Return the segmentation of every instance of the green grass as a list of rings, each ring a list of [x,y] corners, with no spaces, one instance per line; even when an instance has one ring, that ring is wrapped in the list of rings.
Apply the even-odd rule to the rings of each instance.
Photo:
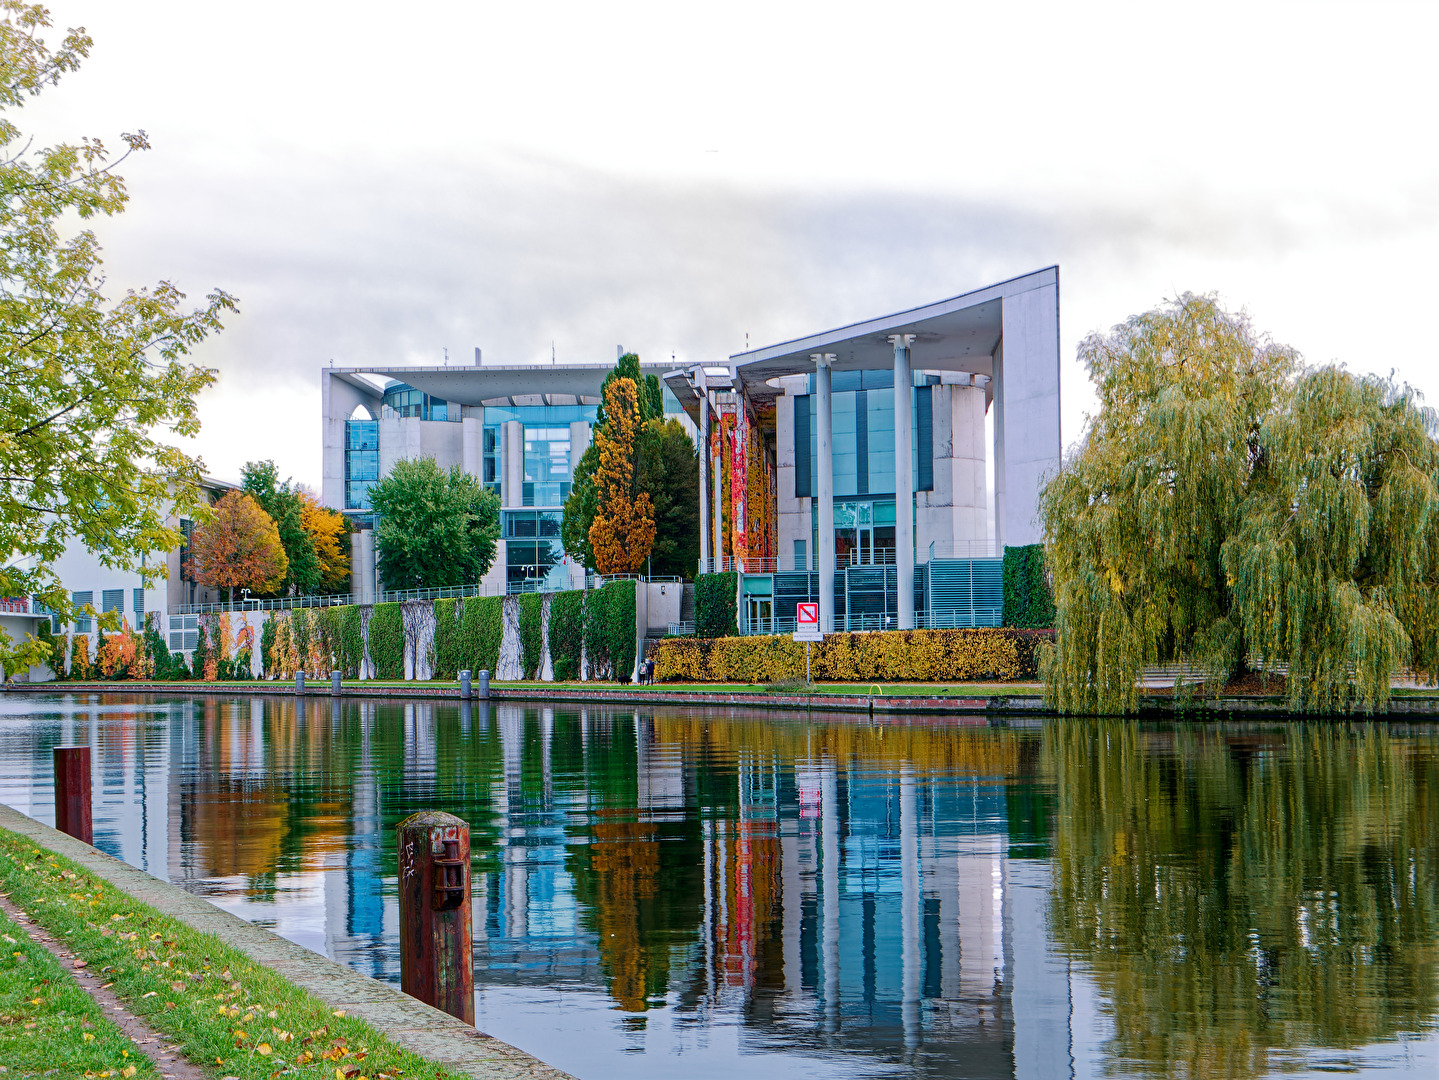
[[[19,907],[113,984],[111,988],[131,1011],[181,1047],[186,1057],[216,1075],[265,1080],[277,1075],[328,1079],[357,1069],[351,1080],[422,1076],[427,1080],[460,1080],[459,1076],[396,1046],[365,1022],[336,1011],[213,936],[196,930],[139,902],[74,863],[8,831],[0,829],[0,884]],[[58,1010],[73,1018],[82,1015],[87,995],[69,980],[74,997],[63,997],[53,975],[41,997],[42,1007],[55,1010],[54,1032],[68,1035]],[[15,1005],[7,993],[4,1009],[8,1016],[35,1005]],[[101,1033],[96,1024],[94,1047],[101,1047]],[[98,1068],[113,1067],[114,1052]],[[39,972],[41,959],[25,963]]]
[[[23,929],[0,911],[0,1017],[0,1057],[12,1075],[24,1077],[43,1075],[54,1069],[63,1077],[113,1077],[153,1080],[159,1076],[149,1060],[137,1052],[133,1042],[103,1014],[98,1004],[84,991],[47,950],[29,938]]]

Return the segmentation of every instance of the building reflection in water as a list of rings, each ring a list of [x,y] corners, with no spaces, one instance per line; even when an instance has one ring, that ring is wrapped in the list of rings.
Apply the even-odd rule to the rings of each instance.
[[[475,953],[483,1027],[583,1076],[692,1075],[766,1075],[883,1075],[1048,1078],[1122,1071],[1168,1076],[1186,1044],[1214,1056],[1233,1038],[1249,1049],[1214,1071],[1192,1054],[1184,1075],[1262,1076],[1274,1064],[1294,1066],[1311,1044],[1352,1050],[1432,1027],[1436,1010],[1435,824],[1425,779],[1435,771],[1432,741],[1409,753],[1279,737],[1297,756],[1286,773],[1272,752],[1263,771],[1221,734],[1175,754],[1172,738],[1125,725],[1098,741],[1083,726],[1052,723],[1037,729],[787,722],[735,714],[278,699],[50,703],[45,723],[0,724],[0,798],[45,820],[53,814],[46,762],[54,742],[88,738],[97,748],[97,842],[107,850],[374,977],[397,980],[393,826],[416,809],[446,809],[472,823]],[[1369,1023],[1315,1025],[1301,996],[1207,1009],[1204,994],[1248,995],[1241,980],[1275,980],[1292,944],[1276,931],[1248,961],[1244,935],[1205,925],[1224,866],[1199,857],[1220,836],[1252,847],[1248,922],[1285,916],[1260,910],[1263,868],[1286,866],[1302,908],[1323,876],[1324,840],[1294,869],[1299,840],[1258,836],[1288,791],[1307,792],[1321,817],[1314,777],[1341,760],[1388,783],[1400,840],[1363,846],[1369,874],[1409,880],[1391,899],[1404,918],[1329,923],[1346,951],[1404,948],[1407,958],[1374,973],[1403,975],[1403,992]],[[1231,808],[1198,829],[1178,826],[1196,807],[1155,792],[1191,790]],[[1137,870],[1168,889],[1159,910],[1122,882]],[[1357,819],[1369,830],[1378,811],[1363,800]],[[1164,931],[1184,941],[1157,951]],[[1186,858],[1207,870],[1178,875]],[[1192,996],[1168,989],[1189,980]]]

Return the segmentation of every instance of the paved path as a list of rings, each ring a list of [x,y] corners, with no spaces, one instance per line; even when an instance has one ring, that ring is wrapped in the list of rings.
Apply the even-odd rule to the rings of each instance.
[[[571,1076],[408,995],[392,985],[373,980],[227,912],[0,803],[0,826],[32,840],[36,845],[66,856],[132,897],[200,931],[209,933],[275,971],[329,1006],[365,1020],[399,1046],[479,1080],[575,1080]]]

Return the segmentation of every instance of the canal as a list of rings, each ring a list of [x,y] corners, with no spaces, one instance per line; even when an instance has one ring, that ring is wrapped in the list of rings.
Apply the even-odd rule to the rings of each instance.
[[[50,748],[75,741],[93,746],[96,846],[237,914],[380,980],[398,981],[393,826],[417,809],[445,809],[472,823],[477,1025],[584,1080],[843,1078],[1259,1077],[1357,1072],[1367,1077],[1439,1074],[1439,727],[1339,723],[1168,725],[1048,719],[1023,727],[912,721],[891,723],[715,710],[242,698],[0,695],[0,801],[53,824]]]

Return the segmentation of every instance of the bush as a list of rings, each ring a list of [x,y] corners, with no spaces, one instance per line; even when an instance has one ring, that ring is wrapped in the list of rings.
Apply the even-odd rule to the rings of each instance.
[[[1055,609],[1052,594],[1044,567],[1044,549],[1042,543],[1017,547],[1005,546],[1003,560],[1003,622],[1006,627],[1023,628],[1052,628],[1055,620]]]
[[[364,654],[363,613],[359,605],[346,605],[342,610],[338,656],[340,666],[345,678],[355,678],[359,676]]]
[[[579,678],[585,628],[584,609],[585,592],[576,590],[557,594],[551,599],[548,635],[553,677],[557,681],[569,681]]]
[[[87,634],[77,633],[72,637],[69,673],[69,678],[77,680],[88,680],[91,676],[89,652],[89,638]]]
[[[738,586],[738,575],[734,572],[698,575],[695,580],[695,636],[702,638],[718,638],[738,635],[736,601]]]
[[[543,596],[538,593],[524,593],[518,597],[519,619],[519,633],[523,674],[524,679],[534,679],[538,677],[543,660]]]
[[[262,671],[265,675],[272,676],[276,675],[273,653],[276,631],[277,613],[271,612],[265,621],[261,633],[261,653]]]
[[[831,634],[812,648],[811,669],[814,679],[850,682],[934,682],[990,679],[1001,681],[1038,679],[1037,649],[1054,635],[1043,631],[996,628],[974,629],[895,631],[860,634]],[[667,638],[658,643],[651,657],[656,661],[656,678],[665,681],[775,683],[804,679],[805,647],[786,635],[707,639],[697,638]]]
[[[462,626],[460,619],[460,602],[456,599],[439,599],[434,602],[435,625],[433,643],[433,678],[454,680],[464,665]]]
[[[598,678],[609,678],[626,683],[633,672],[636,644],[636,615],[635,582],[631,580],[611,582],[587,595],[584,606],[585,650],[591,674]]]
[[[488,670],[492,677],[496,675],[503,632],[503,609],[504,597],[470,597],[465,599],[461,625],[462,642],[460,654],[464,661],[463,665],[477,675],[480,670]]]
[[[322,608],[316,612],[313,629],[318,657],[326,673],[336,668],[342,668],[341,659],[343,626],[346,607],[335,606]]]
[[[404,675],[404,660],[405,640],[403,618],[399,603],[374,604],[368,626],[368,652],[376,670],[376,678],[390,680],[402,679]]]

